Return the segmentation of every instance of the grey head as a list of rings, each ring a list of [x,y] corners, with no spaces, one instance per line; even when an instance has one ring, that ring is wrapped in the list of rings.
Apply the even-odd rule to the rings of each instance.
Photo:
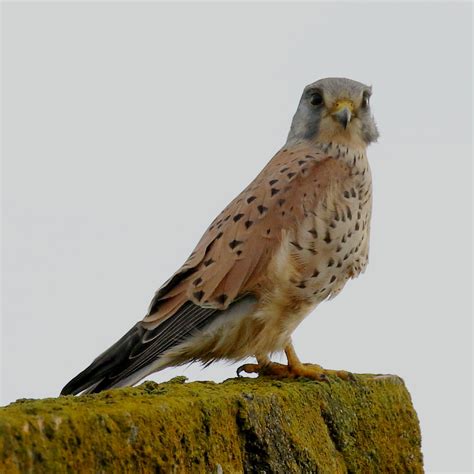
[[[306,86],[293,119],[288,137],[287,143],[293,144],[300,141],[322,142],[327,143],[332,142],[341,143],[346,145],[365,146],[377,140],[379,133],[370,109],[370,97],[372,93],[372,88],[359,82],[345,78],[325,78]]]

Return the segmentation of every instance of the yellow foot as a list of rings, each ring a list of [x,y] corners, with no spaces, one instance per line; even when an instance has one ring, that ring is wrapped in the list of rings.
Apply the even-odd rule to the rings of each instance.
[[[237,369],[237,375],[240,377],[241,372],[250,373],[256,373],[260,376],[268,376],[276,378],[297,378],[302,377],[319,381],[329,381],[328,376],[336,376],[344,380],[356,380],[353,374],[346,371],[325,369],[318,365],[314,364],[299,364],[295,366],[290,366],[273,362],[269,362],[271,363],[263,365],[257,364],[244,364]]]

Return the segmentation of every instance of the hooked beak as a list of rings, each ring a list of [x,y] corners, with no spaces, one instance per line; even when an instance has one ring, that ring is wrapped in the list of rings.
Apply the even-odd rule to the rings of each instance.
[[[353,103],[348,100],[341,100],[336,102],[334,109],[331,115],[346,129],[351,119],[353,110]]]

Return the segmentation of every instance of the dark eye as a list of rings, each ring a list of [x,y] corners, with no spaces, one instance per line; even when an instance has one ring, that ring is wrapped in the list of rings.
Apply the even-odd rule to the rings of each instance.
[[[312,105],[317,106],[321,105],[323,102],[323,98],[320,92],[313,92],[311,95],[310,102]]]
[[[364,93],[363,95],[362,102],[361,104],[362,108],[367,108],[369,105],[369,101],[370,95],[368,93]]]

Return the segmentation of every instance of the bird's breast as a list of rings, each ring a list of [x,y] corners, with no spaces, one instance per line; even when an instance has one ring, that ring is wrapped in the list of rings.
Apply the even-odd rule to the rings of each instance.
[[[343,287],[347,280],[356,276],[365,269],[368,261],[372,191],[370,169],[365,155],[354,155],[355,159],[349,154],[345,158],[351,165],[351,173],[345,180],[332,183],[326,190],[324,195],[309,209],[304,209],[304,218],[294,230],[287,232],[270,270],[279,289],[270,291],[284,292],[291,296],[291,301],[298,300],[307,302],[314,305],[325,299],[336,295]]]

